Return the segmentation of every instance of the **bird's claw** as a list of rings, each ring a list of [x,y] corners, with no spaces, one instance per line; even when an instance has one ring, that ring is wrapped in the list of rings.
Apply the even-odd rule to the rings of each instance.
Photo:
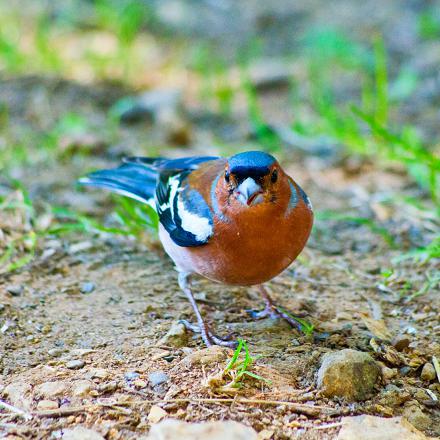
[[[300,330],[302,329],[300,323],[295,320],[291,315],[296,316],[300,318],[304,318],[308,315],[304,313],[295,313],[294,315],[290,313],[286,313],[282,308],[277,306],[274,304],[266,304],[266,306],[263,310],[259,311],[251,310],[247,310],[247,313],[254,319],[260,319],[268,317],[272,319],[278,319],[276,318],[284,319],[291,326]]]
[[[206,324],[203,332],[199,325],[193,324],[186,320],[180,320],[179,322],[183,324],[187,330],[191,331],[195,333],[200,333],[205,343],[208,347],[213,345],[217,345],[222,346],[233,348],[235,349],[239,343],[236,341],[232,341],[232,334],[229,334],[223,337],[219,337],[212,332]]]

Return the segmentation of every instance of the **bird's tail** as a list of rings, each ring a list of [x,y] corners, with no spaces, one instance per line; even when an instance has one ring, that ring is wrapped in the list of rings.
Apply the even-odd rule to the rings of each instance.
[[[122,195],[126,196],[144,203],[151,203],[154,198],[154,196],[158,174],[157,170],[145,164],[128,162],[123,164],[117,168],[93,172],[78,180],[80,184],[103,188]]]

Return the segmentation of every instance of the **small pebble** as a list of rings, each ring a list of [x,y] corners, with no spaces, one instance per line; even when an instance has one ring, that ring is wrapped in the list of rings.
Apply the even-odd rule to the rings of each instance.
[[[434,366],[430,363],[426,363],[423,367],[421,374],[421,379],[427,381],[432,381],[436,379],[436,372]]]
[[[95,284],[91,282],[83,282],[80,288],[81,293],[86,294],[92,293],[95,289]]]
[[[52,398],[63,395],[67,389],[67,383],[59,380],[55,381],[45,382],[39,385],[34,388],[36,394],[49,400]]]
[[[118,383],[115,381],[110,381],[112,382],[105,383],[98,386],[98,391],[101,392],[110,392],[115,391],[118,387]]]
[[[77,397],[84,397],[88,395],[92,389],[93,383],[87,380],[78,380],[73,384],[72,391],[73,395]]]
[[[80,369],[84,367],[85,363],[84,361],[80,360],[73,360],[66,363],[66,368],[71,369]]]
[[[128,372],[124,374],[124,378],[128,381],[132,381],[138,379],[140,375],[136,372]]]
[[[400,351],[400,352],[407,348],[408,348],[409,345],[411,341],[410,340],[407,336],[402,335],[398,335],[393,339],[392,344],[396,350]]]
[[[400,368],[400,370],[399,370],[401,375],[405,376],[409,374],[411,370],[412,369],[408,366],[403,366],[405,367]]]
[[[23,293],[24,289],[23,285],[10,285],[6,287],[6,290],[10,295],[15,296],[19,296]]]
[[[154,404],[151,408],[149,413],[147,417],[148,421],[153,424],[158,422],[167,416],[167,412],[160,407]]]
[[[381,370],[384,380],[390,380],[395,377],[396,377],[397,373],[397,369],[390,368],[385,366],[382,366]]]
[[[47,400],[42,400],[38,402],[37,407],[38,410],[49,410],[58,409],[59,407],[59,406],[57,401]]]
[[[156,371],[149,374],[148,379],[148,380],[153,388],[154,387],[163,383],[167,382],[169,379],[168,375],[165,372],[161,371]]]
[[[49,356],[54,357],[58,357],[62,355],[63,351],[62,349],[58,348],[54,348],[49,350],[48,351]]]
[[[147,386],[147,382],[141,379],[136,379],[133,383],[133,385],[137,388],[145,388]]]
[[[91,377],[92,378],[103,379],[107,378],[109,374],[107,370],[100,368],[96,368],[98,369],[93,370]]]

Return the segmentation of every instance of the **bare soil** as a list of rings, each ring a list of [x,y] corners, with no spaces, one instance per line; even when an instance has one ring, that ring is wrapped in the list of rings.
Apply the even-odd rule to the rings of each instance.
[[[386,286],[381,272],[391,267],[390,260],[400,254],[367,226],[348,221],[318,220],[308,246],[290,269],[267,284],[277,302],[293,312],[306,312],[316,328],[314,336],[306,337],[279,321],[253,321],[245,310],[263,307],[256,290],[252,288],[233,288],[198,279],[194,286],[202,311],[220,335],[231,333],[248,341],[251,354],[260,356],[252,370],[273,382],[269,384],[247,378],[236,395],[219,394],[206,384],[206,378],[222,370],[233,353],[221,348],[202,363],[198,360],[204,348],[200,337],[190,334],[184,347],[157,345],[175,321],[182,319],[194,320],[191,307],[178,287],[173,266],[156,241],[147,235],[142,240],[106,235],[71,234],[67,237],[54,237],[41,243],[34,261],[23,269],[0,277],[0,391],[10,385],[20,390],[13,403],[34,416],[29,422],[8,411],[0,412],[0,428],[8,423],[10,438],[45,438],[58,429],[80,424],[95,429],[110,439],[137,438],[148,431],[151,424],[147,417],[153,404],[161,406],[171,417],[189,421],[233,419],[256,428],[275,432],[273,438],[335,439],[341,416],[353,414],[400,415],[409,407],[416,406],[430,419],[430,425],[416,426],[432,436],[440,436],[440,408],[431,395],[440,396],[440,382],[420,379],[421,367],[435,355],[440,358],[439,294],[431,290],[408,302],[407,298],[426,283],[426,274],[438,269],[436,261],[421,266],[411,262],[400,264]],[[283,159],[287,170],[305,188],[317,210],[340,209],[361,214],[372,210],[387,219],[390,232],[404,246],[412,240],[420,220],[404,209],[391,208],[385,212],[375,205],[375,196],[385,190],[402,194],[412,194],[418,191],[399,170],[381,170],[364,159],[328,163],[291,154]],[[118,159],[106,151],[85,157],[75,156],[63,162],[43,162],[30,168],[18,167],[13,173],[27,185],[37,204],[48,201],[106,218],[112,210],[108,195],[97,192],[80,193],[73,186],[74,180],[90,168],[115,164]],[[390,369],[368,401],[356,403],[322,397],[316,387],[316,375],[323,353],[348,347],[367,352]],[[54,91],[52,83],[34,78],[23,104],[21,80],[3,83],[19,107],[34,102],[31,97],[39,93],[62,107],[78,105],[84,113],[100,121],[108,104],[97,99],[98,91],[81,92],[81,102],[75,104],[74,84],[64,83]],[[37,404],[46,398],[39,385],[60,380],[63,391],[49,397],[59,409],[43,409]],[[141,125],[124,129],[121,139],[142,139],[149,129]],[[149,373],[163,371],[170,378],[159,386],[150,386]],[[408,340],[398,352],[380,332],[385,325],[390,340],[397,337]],[[177,155],[198,153],[198,149],[168,149],[161,154]],[[10,114],[17,124],[29,124],[18,110]],[[21,294],[11,295],[7,288],[13,285],[24,286]],[[78,392],[79,380],[90,384],[83,396]],[[139,153],[141,149],[124,146],[123,153]],[[83,294],[84,283],[92,283],[92,291]],[[76,369],[67,368],[72,360],[81,361]],[[406,281],[411,280],[411,287],[405,290]]]

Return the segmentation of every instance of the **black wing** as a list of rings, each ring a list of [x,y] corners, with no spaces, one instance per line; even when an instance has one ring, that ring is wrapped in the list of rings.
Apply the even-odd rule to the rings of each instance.
[[[213,232],[213,218],[212,213],[208,205],[199,192],[190,188],[187,184],[187,177],[197,166],[202,161],[197,162],[191,161],[192,168],[177,172],[173,169],[169,169],[165,167],[161,169],[158,182],[156,189],[156,208],[159,215],[160,222],[169,234],[174,243],[183,247],[195,247],[203,245],[207,243]]]

